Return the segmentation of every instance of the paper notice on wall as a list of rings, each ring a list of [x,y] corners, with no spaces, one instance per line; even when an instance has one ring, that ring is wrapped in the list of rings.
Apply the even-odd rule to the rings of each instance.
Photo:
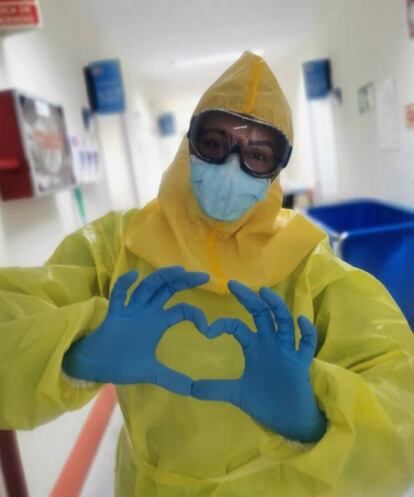
[[[411,38],[414,38],[414,0],[407,0],[407,17],[409,30]]]
[[[394,150],[400,148],[400,129],[398,116],[396,95],[394,83],[392,79],[388,79],[376,84],[377,119],[379,144],[382,150]]]

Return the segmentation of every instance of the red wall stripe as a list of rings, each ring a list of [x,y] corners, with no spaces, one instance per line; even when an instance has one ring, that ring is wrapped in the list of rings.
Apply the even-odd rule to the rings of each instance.
[[[93,406],[58,479],[49,497],[78,497],[81,491],[93,462],[97,451],[114,408],[116,404],[116,393],[113,385],[106,385],[99,395]]]

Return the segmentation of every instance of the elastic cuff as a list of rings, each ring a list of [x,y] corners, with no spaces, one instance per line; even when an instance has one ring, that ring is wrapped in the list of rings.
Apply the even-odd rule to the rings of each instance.
[[[299,442],[295,440],[288,439],[282,436],[283,441],[290,447],[296,449],[300,450],[303,452],[307,451],[313,448],[316,444],[314,443],[305,443]]]
[[[64,370],[62,368],[61,373],[62,377],[67,381],[74,387],[79,388],[90,388],[97,385],[95,384],[97,383],[73,377],[72,377],[66,374]]]

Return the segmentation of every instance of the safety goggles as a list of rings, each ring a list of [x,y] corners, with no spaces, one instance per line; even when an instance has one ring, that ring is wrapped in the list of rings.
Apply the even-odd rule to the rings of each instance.
[[[219,164],[225,163],[230,155],[235,153],[239,154],[241,167],[247,174],[259,178],[269,178],[274,179],[287,164],[290,158],[292,148],[287,138],[282,132],[271,126],[249,117],[223,110],[206,110],[192,118],[188,135],[191,151],[200,159],[210,163]]]

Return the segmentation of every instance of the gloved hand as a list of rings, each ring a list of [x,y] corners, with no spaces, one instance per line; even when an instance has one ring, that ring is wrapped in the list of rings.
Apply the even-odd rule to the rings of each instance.
[[[217,320],[210,327],[208,338],[214,338],[225,332],[233,335],[240,344],[244,352],[245,360],[245,371],[239,380],[201,380],[193,382],[192,395],[198,399],[230,402],[244,411],[258,422],[287,438],[305,443],[318,441],[323,435],[326,429],[326,418],[322,411],[318,408],[310,382],[309,369],[315,353],[317,342],[317,334],[313,324],[303,315],[297,320],[302,334],[298,350],[295,349],[294,324],[289,309],[281,298],[269,288],[260,289],[260,296],[239,282],[231,281],[228,287],[243,306],[252,314],[258,333],[252,332],[241,320],[226,318]]]
[[[206,273],[187,272],[181,267],[170,267],[155,271],[143,280],[133,292],[127,305],[125,305],[128,290],[138,277],[137,271],[131,271],[122,275],[117,281],[111,294],[107,316],[95,331],[73,344],[64,356],[63,369],[69,376],[96,382],[122,384],[152,383],[168,389],[173,392],[184,395],[190,395],[192,380],[181,373],[172,370],[157,361],[155,354],[156,348],[163,335],[170,327],[185,320],[190,321],[205,335],[208,330],[208,323],[202,311],[188,304],[179,304],[164,310],[164,305],[178,291],[195,287],[206,283],[210,277]]]

